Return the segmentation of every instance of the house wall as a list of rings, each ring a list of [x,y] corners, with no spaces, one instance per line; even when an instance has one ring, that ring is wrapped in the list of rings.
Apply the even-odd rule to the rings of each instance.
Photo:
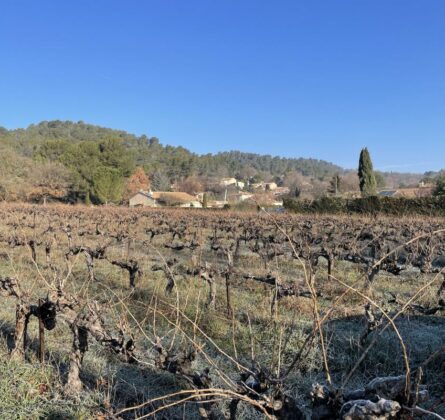
[[[220,184],[224,186],[236,185],[237,184],[237,180],[234,178],[227,178],[229,179],[225,179],[221,180]]]
[[[223,208],[226,203],[223,201],[213,200],[208,202],[208,208]]]
[[[238,194],[233,197],[233,201],[238,202],[242,202],[252,197],[254,195],[252,194]]]
[[[136,206],[153,207],[157,207],[156,201],[146,196],[141,194],[138,194],[129,199],[129,206],[132,207]]]
[[[185,208],[191,208],[189,207],[198,208],[202,208],[202,203],[198,201],[192,201],[194,202],[190,202],[184,203],[178,206],[178,207]]]

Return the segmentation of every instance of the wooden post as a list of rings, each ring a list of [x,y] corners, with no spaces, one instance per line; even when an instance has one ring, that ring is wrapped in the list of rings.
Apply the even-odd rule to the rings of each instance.
[[[227,271],[225,274],[226,294],[227,314],[228,317],[232,317],[233,315],[233,311],[231,306],[230,291],[230,283],[229,285],[230,279],[230,275]]]
[[[39,359],[41,364],[45,363],[44,362],[45,345],[44,324],[41,318],[40,312],[40,308],[41,308],[43,304],[42,299],[39,299],[38,303],[39,303],[39,354]]]

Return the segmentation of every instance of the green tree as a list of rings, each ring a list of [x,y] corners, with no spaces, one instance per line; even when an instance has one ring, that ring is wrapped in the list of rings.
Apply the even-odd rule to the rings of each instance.
[[[381,172],[374,172],[376,183],[377,188],[382,189],[386,187],[386,180],[384,176]]]
[[[329,185],[328,192],[336,196],[340,193],[341,189],[341,184],[342,184],[340,175],[339,174],[335,174],[330,181]]]
[[[360,185],[360,191],[364,197],[376,195],[377,184],[374,173],[373,166],[369,152],[367,148],[363,148],[360,154],[358,173]]]
[[[436,179],[436,185],[434,191],[434,196],[445,196],[445,175],[443,176],[441,176]]]
[[[99,159],[104,166],[110,167],[116,169],[123,177],[129,177],[132,173],[134,169],[134,159],[132,153],[125,146],[122,140],[117,138],[111,137],[99,143]]]
[[[116,193],[103,193],[105,182],[111,175],[117,183],[115,191],[119,190],[124,178],[130,176],[134,168],[134,157],[133,152],[129,150],[122,139],[111,137],[106,137],[99,140],[72,142],[64,140],[48,140],[43,143],[34,158],[39,162],[59,162],[69,169],[72,175],[71,191],[70,196],[77,200],[87,200],[88,195],[96,203],[109,202],[112,195],[111,201],[116,201]]]
[[[171,185],[169,177],[164,173],[160,171],[156,171],[152,176],[151,182],[151,186],[154,191],[170,191],[170,185]]]
[[[60,161],[71,171],[73,179],[72,185],[74,198],[78,200],[85,200],[88,193],[93,201],[95,196],[93,189],[94,187],[94,180],[93,180],[96,169],[102,166],[99,157],[99,149],[97,143],[93,142],[84,142],[80,143],[69,145],[61,156]]]
[[[207,193],[204,193],[203,196],[203,200],[202,204],[203,208],[207,208],[208,206],[208,197]]]
[[[122,198],[124,184],[124,180],[118,169],[102,166],[96,168],[93,174],[93,191],[95,199],[100,203],[119,202]]]

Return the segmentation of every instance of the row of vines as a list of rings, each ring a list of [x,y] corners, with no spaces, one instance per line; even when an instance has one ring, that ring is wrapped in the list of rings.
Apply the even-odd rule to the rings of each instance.
[[[167,392],[155,389],[145,394],[136,388],[130,398],[117,394],[98,409],[104,418],[195,418],[344,419],[441,418],[445,405],[445,228],[441,219],[340,217],[257,213],[206,212],[198,210],[49,207],[5,205],[0,208],[0,294],[4,304],[16,307],[8,358],[25,363],[32,349],[30,327],[36,318],[49,337],[58,327],[69,340],[67,368],[61,378],[65,398],[78,398],[87,387],[83,363],[87,353],[100,347],[110,362],[142,372],[148,383],[159,372],[172,379]],[[416,348],[421,332],[429,328],[437,339],[422,352]],[[372,361],[385,342],[392,343],[377,365]],[[49,363],[51,350],[41,349],[43,363]]]

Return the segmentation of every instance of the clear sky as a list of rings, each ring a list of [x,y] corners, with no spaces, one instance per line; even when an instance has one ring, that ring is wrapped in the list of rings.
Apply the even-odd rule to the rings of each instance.
[[[376,167],[384,170],[421,172],[445,167],[445,0],[52,0],[0,0],[0,126],[15,128],[50,119],[78,120],[160,138],[163,144],[182,145],[199,154],[233,149],[293,157],[314,157],[328,160],[349,168],[355,167],[360,149],[365,145],[370,149]]]

